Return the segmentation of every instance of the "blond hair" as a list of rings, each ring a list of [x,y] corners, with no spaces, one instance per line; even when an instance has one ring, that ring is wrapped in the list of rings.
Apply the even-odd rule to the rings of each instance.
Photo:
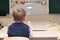
[[[23,21],[25,19],[26,13],[24,9],[22,8],[15,8],[13,11],[13,17],[15,21]]]

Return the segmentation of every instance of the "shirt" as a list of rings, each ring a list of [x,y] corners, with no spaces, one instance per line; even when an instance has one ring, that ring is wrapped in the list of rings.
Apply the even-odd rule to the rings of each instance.
[[[9,37],[13,36],[22,37],[28,37],[29,39],[29,32],[30,34],[29,30],[29,26],[23,23],[24,22],[17,23],[18,22],[14,23],[11,23],[13,24],[9,26],[8,31],[8,35]]]

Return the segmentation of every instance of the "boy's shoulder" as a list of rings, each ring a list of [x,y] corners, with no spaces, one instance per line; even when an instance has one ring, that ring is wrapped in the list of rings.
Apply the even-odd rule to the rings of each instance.
[[[29,25],[24,23],[13,23],[10,25],[8,26],[16,26],[20,25],[24,26],[29,27]]]

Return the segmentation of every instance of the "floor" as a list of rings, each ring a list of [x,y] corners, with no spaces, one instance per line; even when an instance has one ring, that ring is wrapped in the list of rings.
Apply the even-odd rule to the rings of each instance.
[[[30,23],[35,24],[33,25],[38,24],[38,25],[41,24],[43,22],[49,21],[54,22],[60,25],[60,14],[36,14],[34,15],[27,15],[27,19],[29,22]],[[5,17],[3,16],[2,18],[0,15],[0,22],[4,25],[6,26],[12,23],[13,21],[12,15],[11,17],[10,15]]]

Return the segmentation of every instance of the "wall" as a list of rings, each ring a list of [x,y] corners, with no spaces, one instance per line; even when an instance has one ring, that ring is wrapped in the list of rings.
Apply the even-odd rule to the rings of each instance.
[[[21,7],[25,9],[28,15],[29,14],[49,14],[49,0],[43,1],[44,0],[39,0],[41,2],[37,4],[35,3],[31,4],[27,4],[23,5],[24,4],[18,4],[16,5],[14,2],[15,1],[17,0],[13,0],[13,2],[12,4],[15,4],[16,6],[13,6],[13,8],[16,7]],[[11,0],[10,1],[10,14],[12,14],[11,3]],[[28,9],[28,7],[33,7],[30,9]],[[36,2],[36,0],[33,0],[33,2]],[[47,4],[44,3],[47,1]],[[38,1],[38,0],[37,0],[37,1]]]

